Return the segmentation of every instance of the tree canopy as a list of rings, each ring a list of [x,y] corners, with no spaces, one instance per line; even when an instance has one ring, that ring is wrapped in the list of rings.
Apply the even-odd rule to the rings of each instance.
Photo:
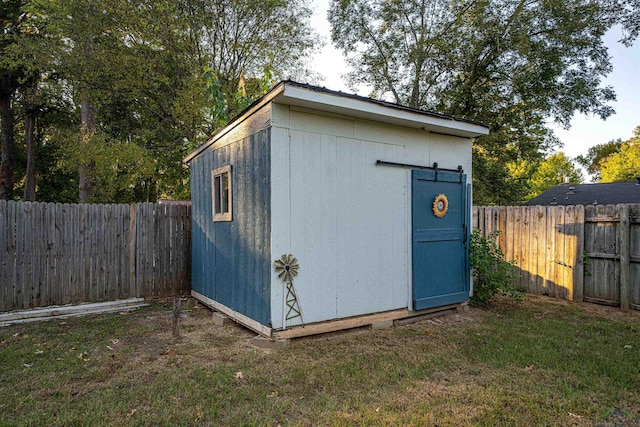
[[[601,162],[601,182],[608,182],[633,180],[640,175],[640,125],[634,129],[634,136],[620,145],[620,149],[606,157]]]
[[[184,155],[207,139],[214,131],[255,97],[264,93],[273,79],[313,74],[304,61],[319,46],[318,37],[309,27],[310,8],[301,0],[163,0],[141,1],[117,0],[9,0],[1,4],[4,27],[19,19],[29,23],[29,31],[15,32],[14,38],[3,37],[0,48],[11,53],[0,60],[3,83],[8,114],[16,114],[16,119],[1,117],[3,142],[15,130],[16,140],[4,145],[2,167],[14,167],[6,177],[17,175],[16,186],[22,186],[27,156],[35,159],[37,199],[52,201],[127,202],[188,197],[188,170],[180,163]],[[22,140],[26,135],[27,104],[18,102],[28,86],[40,95],[39,116],[34,132],[35,150],[31,155]],[[15,76],[19,71],[21,78],[11,78],[11,87],[5,91],[5,75]],[[34,76],[26,80],[25,68]],[[5,198],[17,197],[12,193],[6,193]],[[4,187],[13,190],[13,182]]]
[[[616,140],[612,140],[604,144],[598,144],[589,148],[586,155],[581,155],[576,158],[579,164],[586,168],[587,172],[592,175],[592,182],[596,182],[600,181],[601,177],[602,164],[605,159],[612,154],[620,152],[623,142],[620,138]]]
[[[474,146],[474,196],[476,204],[511,203],[523,199],[527,185],[509,174],[509,167],[520,161],[541,161],[546,150],[559,143],[547,126],[549,119],[567,127],[575,111],[605,118],[614,112],[608,103],[616,98],[612,88],[602,86],[602,80],[611,70],[610,59],[602,37],[620,16],[613,14],[611,5],[592,0],[527,0],[511,1],[495,0],[469,1],[451,0],[333,0],[329,14],[334,44],[343,51],[352,69],[347,78],[352,85],[365,84],[372,87],[375,96],[390,98],[399,103],[491,124],[492,134],[476,139]]]
[[[563,152],[559,152],[548,157],[540,163],[529,179],[529,188],[530,192],[527,197],[527,200],[537,196],[553,186],[563,184],[580,184],[584,182],[584,177],[582,173],[574,164]]]

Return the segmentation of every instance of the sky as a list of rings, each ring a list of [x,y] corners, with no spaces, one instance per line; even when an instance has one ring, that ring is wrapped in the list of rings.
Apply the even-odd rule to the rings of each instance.
[[[612,58],[613,72],[602,82],[602,86],[612,86],[617,94],[617,101],[610,104],[616,112],[605,121],[597,117],[587,117],[581,114],[576,114],[571,123],[571,128],[567,130],[551,125],[554,131],[563,144],[558,150],[573,158],[581,154],[586,154],[588,149],[594,145],[620,138],[624,141],[632,136],[634,128],[640,125],[640,40],[628,49],[618,42],[622,34],[619,28],[615,28],[605,35],[605,42]],[[327,20],[328,0],[314,0],[311,6],[315,11],[310,23],[324,39],[326,44],[313,60],[313,69],[325,77],[321,84],[329,89],[352,93],[340,76],[349,70],[340,52],[330,44],[330,25]],[[364,88],[358,94],[364,96],[369,95]]]

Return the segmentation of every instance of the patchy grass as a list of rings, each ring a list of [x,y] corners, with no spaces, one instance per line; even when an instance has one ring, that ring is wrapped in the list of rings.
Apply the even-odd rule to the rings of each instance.
[[[181,328],[182,338],[176,341],[171,338],[170,306],[159,304],[127,314],[104,315],[0,328],[0,425],[416,425],[601,425],[636,422],[640,414],[640,312],[622,314],[616,309],[557,301],[529,295],[521,304],[501,298],[489,308],[444,315],[440,319],[390,329],[299,339],[283,350],[262,350],[251,345],[252,333],[236,325],[214,327],[208,310],[191,302]]]

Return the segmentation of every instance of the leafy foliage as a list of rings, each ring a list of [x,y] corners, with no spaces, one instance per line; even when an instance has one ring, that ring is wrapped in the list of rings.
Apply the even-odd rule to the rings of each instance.
[[[309,25],[311,9],[301,0],[213,0],[191,1],[155,0],[151,2],[120,0],[12,0],[1,4],[0,12],[20,20],[20,26],[13,25],[1,42],[0,70],[20,71],[21,79],[12,78],[9,96],[32,75],[35,80],[35,93],[43,94],[36,103],[39,113],[36,132],[36,160],[58,156],[55,164],[36,164],[37,200],[68,201],[71,193],[78,192],[79,174],[86,177],[93,192],[86,201],[106,202],[151,201],[161,198],[186,198],[190,195],[188,169],[182,165],[182,158],[261,94],[265,93],[276,78],[313,75],[304,62],[308,54],[321,45]],[[10,153],[16,153],[16,173],[22,176],[25,149],[17,144]],[[65,110],[53,112],[47,105],[51,99]],[[17,141],[24,136],[24,126],[17,125]],[[49,186],[56,181],[57,191]]]
[[[611,182],[618,181],[633,180],[640,175],[640,125],[634,131],[634,136],[628,140],[621,144],[619,152],[614,152],[602,160],[601,165],[601,182]]]
[[[605,159],[612,154],[619,153],[623,142],[620,138],[616,140],[612,140],[604,144],[600,144],[590,147],[586,155],[579,155],[576,159],[582,166],[586,168],[588,173],[593,175],[592,182],[598,182],[601,178],[601,174],[602,164]]]
[[[523,199],[527,184],[510,176],[508,169],[511,163],[522,161],[540,162],[543,153],[559,143],[545,124],[549,118],[567,127],[575,111],[607,118],[613,111],[608,103],[616,98],[611,88],[601,86],[602,80],[612,69],[602,37],[616,20],[611,8],[592,0],[515,1],[487,0],[480,1],[410,0],[333,0],[329,15],[332,26],[332,40],[344,53],[353,70],[348,76],[351,85],[366,84],[372,86],[375,94],[413,107],[428,109],[490,124],[493,133],[477,139],[474,148],[474,194],[477,204],[509,203]]]
[[[529,183],[530,192],[527,198],[533,198],[555,185],[559,185],[564,183],[573,184],[580,184],[584,182],[583,174],[563,152],[559,152],[550,156],[542,161],[530,178]]]
[[[470,256],[473,279],[473,295],[471,299],[472,303],[479,305],[486,305],[497,293],[505,293],[517,298],[521,297],[522,293],[516,290],[514,283],[516,272],[515,261],[505,261],[504,254],[496,242],[499,231],[495,231],[485,237],[475,228],[471,234],[470,249]]]

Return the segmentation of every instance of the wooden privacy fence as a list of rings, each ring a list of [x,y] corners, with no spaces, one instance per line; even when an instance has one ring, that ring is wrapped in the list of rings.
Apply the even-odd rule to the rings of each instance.
[[[640,204],[622,205],[489,207],[473,207],[473,225],[485,236],[496,229],[502,231],[496,241],[505,254],[505,258],[516,262],[519,274],[517,279],[520,286],[528,292],[548,295],[573,301],[585,301],[628,308],[640,309]]]
[[[141,203],[132,205],[61,204],[29,202],[0,201],[0,311],[85,302],[95,302],[134,297],[167,296],[188,291],[190,268],[190,205]]]

